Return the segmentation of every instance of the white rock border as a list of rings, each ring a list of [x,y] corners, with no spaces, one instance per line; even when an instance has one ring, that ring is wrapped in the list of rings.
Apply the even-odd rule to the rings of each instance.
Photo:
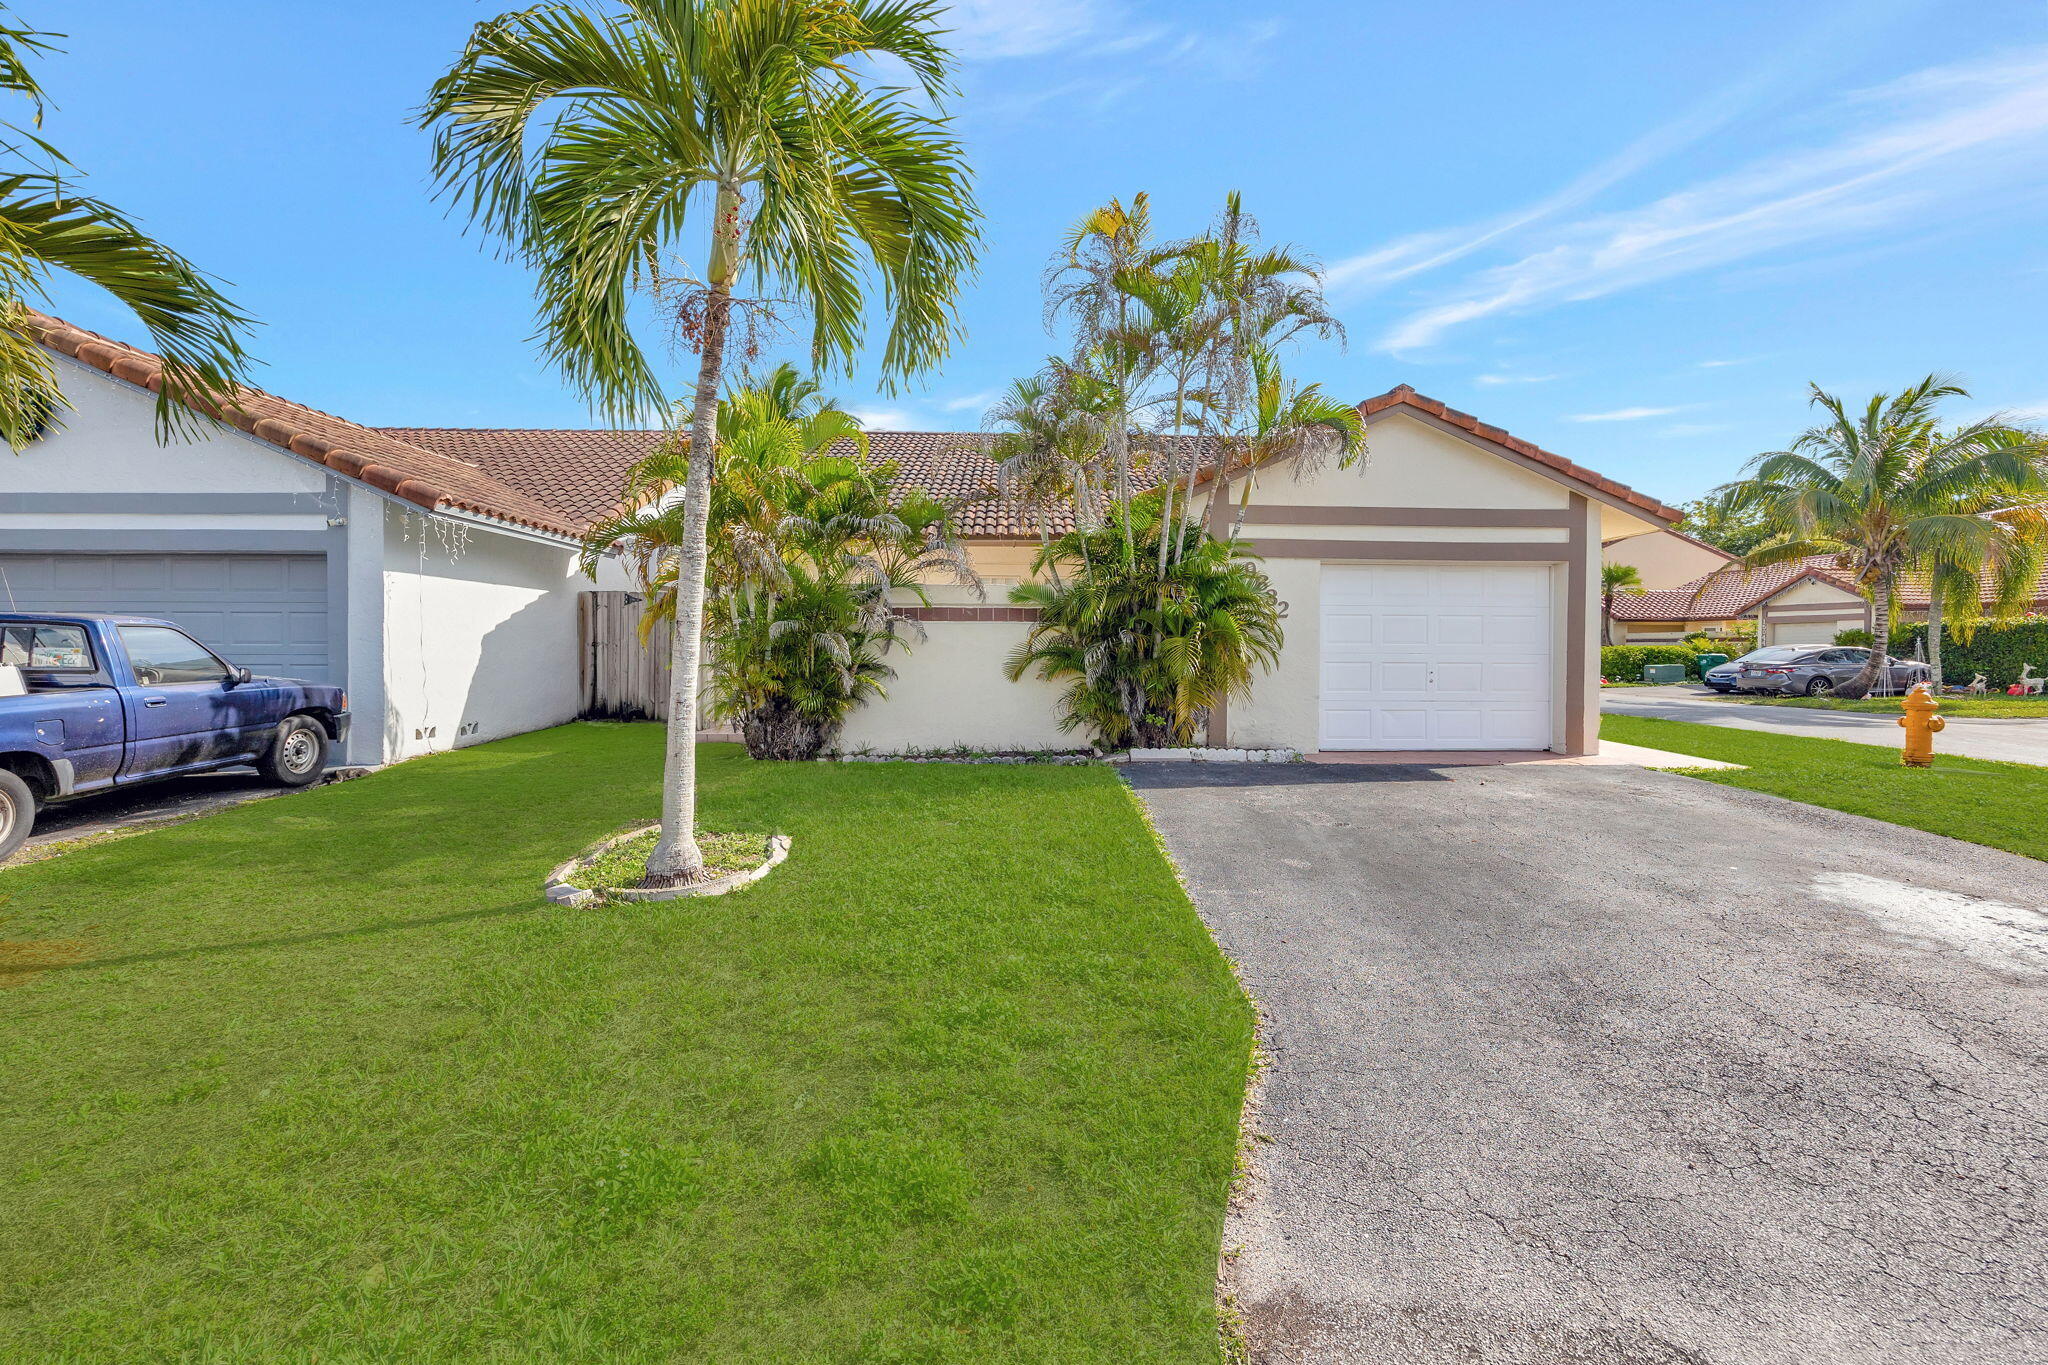
[[[1109,756],[1109,761],[1116,763],[1164,762],[1230,762],[1291,763],[1302,761],[1301,751],[1285,748],[1265,749],[1215,748],[1152,748],[1127,750]]]
[[[579,908],[610,900],[644,902],[722,895],[759,880],[787,858],[792,842],[788,835],[772,835],[767,842],[767,859],[755,868],[706,881],[667,888],[615,888],[600,890],[572,885],[568,878],[586,868],[615,847],[660,829],[659,822],[613,835],[553,869],[546,879],[543,896],[552,903]]]

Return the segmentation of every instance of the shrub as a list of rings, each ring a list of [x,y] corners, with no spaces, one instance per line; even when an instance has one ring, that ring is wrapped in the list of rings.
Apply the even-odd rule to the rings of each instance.
[[[1103,748],[1176,747],[1193,744],[1202,715],[1226,698],[1247,696],[1257,673],[1271,669],[1281,650],[1283,610],[1267,577],[1240,547],[1212,536],[1199,524],[1174,518],[1162,529],[1156,500],[1113,507],[1104,526],[1070,532],[1051,541],[1035,562],[1038,571],[1061,570],[1054,582],[1019,584],[1010,600],[1038,607],[1041,615],[1006,661],[1012,682],[1028,673],[1067,684],[1060,703],[1062,729],[1085,729]],[[1162,536],[1170,553],[1163,576],[1159,568]]]
[[[1871,631],[1860,628],[1851,628],[1838,631],[1833,638],[1832,644],[1839,646],[1870,648],[1874,646],[1874,636]]]
[[[1944,680],[1967,681],[1974,673],[1984,672],[1990,687],[2001,690],[2018,680],[2022,665],[2031,664],[2036,676],[2048,674],[2048,616],[2029,616],[2007,625],[1979,625],[1964,644],[1952,627],[1944,630],[1942,648]],[[1924,622],[1901,629],[1892,636],[1891,653],[1910,658],[1927,631]]]
[[[1687,668],[1687,677],[1696,679],[1702,676],[1698,661],[1701,651],[1686,645],[1624,645],[1604,647],[1601,652],[1601,672],[1603,677],[1616,681],[1629,682],[1640,681],[1645,666],[1652,664],[1682,664]]]

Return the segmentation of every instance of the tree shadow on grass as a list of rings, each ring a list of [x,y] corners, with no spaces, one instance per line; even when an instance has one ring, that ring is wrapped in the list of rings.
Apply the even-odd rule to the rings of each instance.
[[[60,954],[0,954],[0,988],[45,973],[194,959],[224,954],[365,938],[388,933],[555,909],[537,897],[524,902],[430,916],[393,920],[344,928],[106,957],[87,957],[63,961]],[[81,945],[70,941],[45,945],[52,948],[73,949]],[[27,943],[18,946],[27,948],[39,945]]]

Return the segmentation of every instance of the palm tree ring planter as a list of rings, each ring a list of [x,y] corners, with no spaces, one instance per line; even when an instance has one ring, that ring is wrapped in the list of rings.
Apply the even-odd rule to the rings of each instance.
[[[659,833],[661,826],[655,823],[610,836],[556,867],[545,880],[544,895],[550,902],[572,907],[585,907],[605,901],[646,902],[722,895],[759,880],[787,858],[792,843],[788,835],[769,836],[762,845],[763,859],[758,865],[699,882],[663,888],[577,885],[579,880],[588,880],[588,872],[617,848]]]

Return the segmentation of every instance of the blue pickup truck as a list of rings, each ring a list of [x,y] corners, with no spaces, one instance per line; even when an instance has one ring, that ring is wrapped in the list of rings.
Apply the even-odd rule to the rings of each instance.
[[[331,747],[346,738],[349,721],[345,691],[333,686],[263,676],[231,665],[168,620],[126,615],[0,612],[0,859],[10,855],[30,833],[39,806],[149,780],[253,763],[268,780],[284,786],[308,786],[322,776]]]

